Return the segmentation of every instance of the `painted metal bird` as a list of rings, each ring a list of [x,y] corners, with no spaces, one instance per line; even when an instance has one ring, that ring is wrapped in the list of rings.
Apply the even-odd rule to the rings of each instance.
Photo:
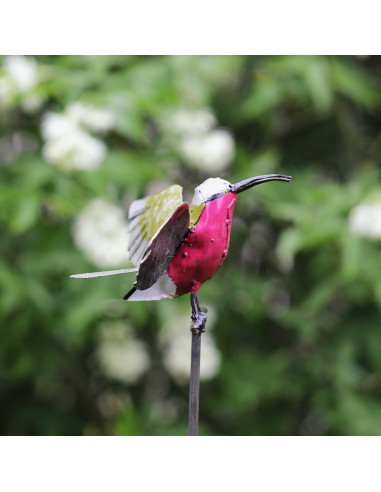
[[[86,274],[73,275],[72,278],[88,278],[138,271],[133,288],[122,298],[128,301],[142,301],[175,298],[190,292],[192,312],[192,333],[198,335],[204,331],[206,320],[206,311],[201,308],[198,301],[197,293],[202,284],[212,277],[225,260],[229,248],[231,225],[237,194],[259,184],[271,181],[290,181],[291,177],[279,174],[268,174],[247,179],[234,184],[219,178],[209,178],[196,188],[190,207],[182,198],[182,187],[178,185],[171,186],[160,192],[135,201],[131,205],[129,211],[129,224],[128,228],[129,238],[128,248],[130,259],[137,268]]]

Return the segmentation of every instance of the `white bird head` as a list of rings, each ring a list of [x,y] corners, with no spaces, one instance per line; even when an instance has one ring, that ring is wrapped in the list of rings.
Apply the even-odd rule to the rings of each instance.
[[[262,175],[253,177],[239,182],[235,184],[232,184],[225,180],[218,177],[216,178],[209,178],[197,187],[195,189],[195,193],[192,200],[192,205],[197,207],[198,206],[220,197],[229,192],[239,193],[259,184],[271,181],[290,181],[291,177],[289,176],[278,174],[270,174],[266,175]]]

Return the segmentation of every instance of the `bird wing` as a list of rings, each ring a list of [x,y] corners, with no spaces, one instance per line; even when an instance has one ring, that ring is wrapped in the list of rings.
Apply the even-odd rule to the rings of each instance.
[[[177,249],[188,229],[189,223],[189,207],[182,199],[182,187],[178,185],[173,185],[163,191],[133,202],[130,207],[128,217],[130,221],[128,226],[129,240],[128,247],[130,259],[135,266],[139,266],[139,273],[137,277],[137,288],[141,290],[149,288],[167,268]]]
[[[167,269],[184,237],[188,230],[190,219],[188,203],[182,203],[173,213],[153,239],[146,254],[142,260],[137,277],[136,284],[137,289],[144,290],[150,288]]]

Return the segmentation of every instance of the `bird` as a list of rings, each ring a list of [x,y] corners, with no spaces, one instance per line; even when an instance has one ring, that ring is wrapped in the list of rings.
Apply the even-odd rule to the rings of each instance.
[[[127,230],[129,237],[128,246],[129,258],[136,268],[71,275],[71,278],[89,278],[137,272],[136,280],[131,288],[122,298],[127,301],[144,301],[174,298],[190,293],[192,316],[191,330],[193,335],[199,336],[204,332],[207,318],[205,308],[201,308],[198,299],[198,292],[203,283],[212,278],[227,256],[229,247],[233,214],[238,194],[260,184],[272,181],[290,182],[291,177],[283,174],[265,174],[246,179],[233,184],[219,177],[206,179],[203,183],[196,187],[190,206],[182,199],[182,187],[176,184],[147,197],[133,201],[130,206],[128,216],[129,221]]]

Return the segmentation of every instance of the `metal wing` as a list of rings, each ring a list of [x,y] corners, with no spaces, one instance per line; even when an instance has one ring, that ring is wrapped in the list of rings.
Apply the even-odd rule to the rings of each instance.
[[[137,277],[136,284],[136,288],[140,290],[145,290],[152,286],[167,269],[184,237],[188,230],[190,219],[188,203],[184,203],[178,207],[153,239],[147,252],[141,263]]]
[[[163,191],[133,202],[129,210],[129,224],[128,228],[129,238],[128,248],[130,259],[135,266],[141,267],[142,260],[152,267],[153,257],[156,265],[155,272],[160,271],[164,272],[174,254],[189,226],[189,206],[182,201],[182,186],[174,185]],[[139,270],[137,288],[142,290],[148,288],[147,284],[153,285],[152,279],[159,276],[155,273],[149,275],[144,268]]]

